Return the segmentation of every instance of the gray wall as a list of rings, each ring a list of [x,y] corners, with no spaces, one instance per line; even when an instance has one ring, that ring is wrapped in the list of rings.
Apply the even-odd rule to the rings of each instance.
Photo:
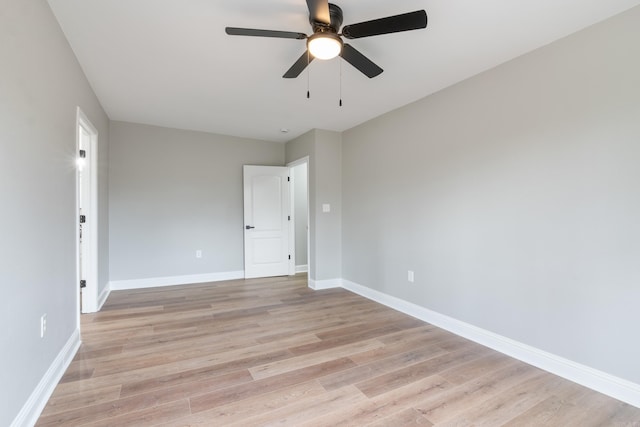
[[[640,341],[636,339],[640,316],[640,64],[640,7],[635,9],[521,57],[422,100],[347,131],[343,136],[343,274],[344,278],[494,332],[640,384]],[[406,272],[414,269],[416,281],[408,284]]]
[[[110,132],[111,139],[110,156],[110,281],[226,272],[243,270],[243,203],[242,168],[243,164],[284,165],[284,144],[244,139],[212,134],[119,122],[112,122]],[[202,249],[202,259],[196,259],[195,252]]]
[[[308,132],[286,144],[286,160],[287,164],[309,155],[309,201],[310,251],[309,258],[310,278],[314,280],[325,280],[340,279],[342,258],[341,259],[342,189],[341,167],[342,151],[342,138],[341,133],[317,129]],[[322,212],[322,204],[330,204],[332,212],[326,213]]]
[[[295,262],[296,266],[302,266],[307,265],[308,260],[307,256],[308,232],[308,165],[304,163],[291,168],[294,176],[294,208],[295,230]]]
[[[108,150],[108,119],[97,100],[46,2],[38,0],[6,0],[2,2],[0,17],[0,213],[0,290],[0,322],[2,329],[0,336],[0,365],[2,369],[0,380],[0,425],[9,426],[77,327],[76,237],[76,183],[75,179],[76,109],[79,105],[99,131],[99,209],[103,221],[99,228],[100,251],[99,256],[101,288],[106,284],[108,265],[107,248],[107,184],[105,162]],[[40,318],[45,312],[48,318],[48,329],[44,338],[40,339]]]
[[[324,280],[342,277],[342,177],[342,135],[336,132],[321,130],[316,130],[315,156],[316,174],[316,206],[317,210],[316,223],[318,230],[316,242],[316,248],[318,256],[316,280]],[[330,204],[331,211],[328,213],[322,212],[322,204]]]

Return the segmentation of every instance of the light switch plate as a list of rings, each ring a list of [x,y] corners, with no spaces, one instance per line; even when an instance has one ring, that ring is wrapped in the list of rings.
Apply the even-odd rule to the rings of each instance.
[[[330,212],[331,209],[330,204],[322,204],[322,212],[325,213]]]

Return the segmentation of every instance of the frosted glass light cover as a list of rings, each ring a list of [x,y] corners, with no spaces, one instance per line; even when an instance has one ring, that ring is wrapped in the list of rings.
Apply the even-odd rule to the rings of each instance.
[[[340,54],[342,47],[342,43],[338,36],[327,34],[320,34],[309,37],[308,46],[309,51],[315,58],[325,60],[334,58]]]

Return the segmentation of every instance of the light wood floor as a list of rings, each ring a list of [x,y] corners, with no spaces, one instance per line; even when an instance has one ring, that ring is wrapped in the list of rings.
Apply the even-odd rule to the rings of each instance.
[[[38,425],[142,426],[147,425],[180,426],[247,426],[258,425],[337,426],[640,426],[640,410],[574,384],[341,289],[314,291],[307,288],[306,276],[291,278],[245,280],[142,290],[112,292],[101,313],[81,316],[83,345],[40,417]]]

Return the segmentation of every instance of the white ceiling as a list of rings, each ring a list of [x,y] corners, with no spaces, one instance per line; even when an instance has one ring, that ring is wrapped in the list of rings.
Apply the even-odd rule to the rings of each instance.
[[[369,79],[342,60],[316,61],[296,79],[282,79],[282,75],[305,50],[305,42],[300,40],[231,36],[225,35],[225,26],[245,27],[311,33],[306,2],[300,0],[48,0],[96,94],[111,119],[275,141],[287,141],[313,128],[342,131],[437,91],[639,4],[640,0],[411,0],[334,0],[344,11],[344,25],[425,8],[429,21],[427,29],[353,40],[348,42],[385,70],[379,77]],[[341,73],[343,107],[338,107]],[[305,98],[309,81],[311,98]]]

